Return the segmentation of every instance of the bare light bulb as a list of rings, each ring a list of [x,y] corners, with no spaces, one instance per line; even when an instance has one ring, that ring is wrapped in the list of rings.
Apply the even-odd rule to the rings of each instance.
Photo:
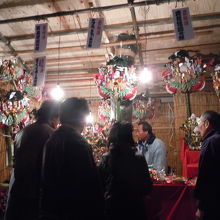
[[[140,82],[143,83],[148,83],[152,81],[152,72],[148,70],[149,69],[145,67],[143,71],[140,73],[139,78]]]
[[[86,123],[88,124],[92,124],[93,122],[93,117],[91,111],[88,116],[86,118]]]
[[[62,90],[58,84],[56,87],[51,90],[51,95],[53,99],[57,100],[61,100],[63,98],[64,94],[63,88]]]

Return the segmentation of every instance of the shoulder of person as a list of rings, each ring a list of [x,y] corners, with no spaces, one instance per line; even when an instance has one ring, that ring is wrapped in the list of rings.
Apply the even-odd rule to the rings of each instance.
[[[154,138],[156,139],[154,140],[156,144],[157,143],[159,145],[164,145],[165,147],[165,143],[160,139],[158,138]]]
[[[62,126],[54,133],[56,133],[64,140],[71,145],[74,145],[78,149],[79,147],[82,151],[84,150],[92,152],[92,148],[91,146],[83,136],[73,128],[72,128],[68,126]]]
[[[50,124],[44,123],[34,123],[24,128],[24,132],[27,131],[38,130],[43,132],[47,130],[50,131],[54,131],[54,129],[50,126],[48,125]]]
[[[218,147],[220,142],[220,132],[215,132],[214,134],[210,136],[206,139],[203,141],[203,145],[209,146],[208,145],[215,147],[215,146]]]

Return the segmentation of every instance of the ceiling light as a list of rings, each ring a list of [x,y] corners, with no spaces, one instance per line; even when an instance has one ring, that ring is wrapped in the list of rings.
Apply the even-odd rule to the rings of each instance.
[[[149,68],[145,67],[141,72],[139,76],[139,81],[142,83],[148,83],[152,81],[152,72],[147,69]]]
[[[59,85],[56,86],[56,87],[51,90],[51,95],[53,99],[57,100],[61,100],[63,98],[64,94],[64,92],[62,88],[61,89]]]
[[[88,116],[86,118],[86,123],[88,124],[92,124],[94,119],[91,112],[90,112]]]

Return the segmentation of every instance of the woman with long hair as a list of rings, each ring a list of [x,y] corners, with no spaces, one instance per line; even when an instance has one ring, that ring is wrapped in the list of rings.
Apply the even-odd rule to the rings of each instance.
[[[147,219],[144,202],[144,196],[150,193],[152,185],[149,173],[148,168],[147,162],[143,156],[136,153],[136,149],[132,134],[133,130],[133,126],[129,123],[123,122],[116,122],[112,127],[109,136],[108,140],[108,144],[109,152],[103,155],[99,168],[101,175],[104,187],[105,195],[105,207],[106,219],[110,220],[123,219],[132,219],[145,220]]]

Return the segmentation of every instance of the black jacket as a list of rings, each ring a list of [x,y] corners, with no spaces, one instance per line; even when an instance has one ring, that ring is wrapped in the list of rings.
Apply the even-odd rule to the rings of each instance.
[[[60,218],[58,219],[101,219],[103,216],[103,193],[98,173],[92,154],[90,147],[84,138],[75,130],[69,126],[63,124],[53,135],[48,142],[46,146],[46,153],[44,169],[43,192],[43,210],[47,213],[51,213]]]
[[[219,179],[220,165],[220,132],[218,131],[210,131],[205,137],[202,144],[200,159],[199,164],[199,172],[195,190],[195,196],[199,201],[199,208],[204,211],[215,210],[217,210],[219,206],[220,202],[220,188],[219,183],[220,177]]]
[[[34,199],[39,197],[39,190],[40,178],[41,168],[42,150],[45,143],[47,141],[54,131],[54,129],[48,125],[50,124],[37,122],[23,129],[22,134],[19,141],[21,146],[16,150],[15,159],[15,168],[14,173],[15,177],[15,181],[12,187],[11,196],[16,196],[30,198]]]
[[[99,168],[105,188],[106,213],[107,219],[146,219],[146,216],[144,202],[144,196],[150,193],[152,185],[148,169],[147,163],[144,156],[135,154],[133,151],[128,151],[116,156],[118,157],[111,160],[111,152],[104,155],[101,161]]]

